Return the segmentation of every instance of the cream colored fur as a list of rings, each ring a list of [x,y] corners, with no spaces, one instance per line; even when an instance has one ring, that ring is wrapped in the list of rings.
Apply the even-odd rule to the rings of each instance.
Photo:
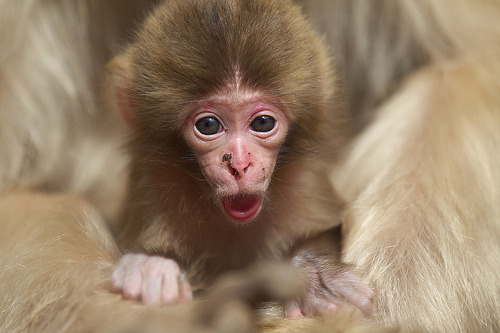
[[[500,66],[500,3],[495,0],[401,0],[397,1],[303,0],[305,11],[326,37],[338,66],[339,82],[347,96],[345,103],[357,120],[358,130],[365,129],[346,151],[345,160],[331,177],[349,206],[345,213],[345,259],[359,268],[363,277],[376,291],[376,320],[388,326],[397,325],[407,330],[447,332],[500,332]],[[100,107],[99,87],[103,65],[125,36],[145,2],[115,1],[0,0],[0,289],[0,331],[12,332],[119,331],[129,327],[157,332],[160,328],[187,329],[174,319],[179,309],[143,308],[109,293],[106,281],[118,253],[98,211],[107,218],[115,216],[121,198],[126,161],[119,150],[119,127]],[[314,331],[349,330],[350,321],[306,321]],[[29,188],[31,192],[12,192],[17,187]],[[49,192],[66,192],[52,197]]]

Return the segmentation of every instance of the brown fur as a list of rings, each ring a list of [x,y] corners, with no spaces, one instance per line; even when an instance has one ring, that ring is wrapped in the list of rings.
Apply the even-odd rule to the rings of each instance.
[[[446,1],[333,1],[306,0],[304,5],[310,18],[331,42],[338,66],[337,71],[348,97],[346,103],[353,114],[361,115],[360,124],[372,123],[350,148],[344,165],[335,172],[334,181],[347,202],[345,259],[360,267],[377,292],[375,318],[385,323],[399,325],[408,330],[457,331],[499,331],[499,165],[499,80],[498,56],[500,21],[497,1],[462,0]],[[0,51],[0,184],[3,194],[19,185],[44,189],[40,194],[29,193],[4,195],[0,201],[1,258],[0,330],[13,332],[26,331],[119,331],[130,327],[143,329],[180,327],[164,308],[135,306],[106,291],[105,283],[117,254],[105,231],[81,233],[103,226],[94,209],[71,197],[50,197],[46,191],[72,192],[87,198],[109,217],[115,215],[120,195],[121,176],[114,177],[107,166],[126,165],[123,156],[112,153],[116,144],[105,144],[94,124],[102,124],[101,114],[96,107],[95,86],[108,45],[101,34],[111,31],[95,21],[97,14],[102,13],[111,27],[117,24],[112,17],[122,17],[127,25],[130,12],[121,12],[127,2],[106,2],[112,11],[102,11],[102,2],[66,1],[21,2],[1,2],[0,18],[2,47]],[[98,38],[90,42],[87,34],[94,29]],[[82,260],[81,253],[88,254],[89,261]],[[314,320],[313,325],[324,326],[324,322]]]
[[[198,265],[195,278],[199,280],[206,271],[216,275],[222,270],[246,267],[258,258],[281,258],[297,238],[336,226],[340,221],[335,218],[338,211],[333,191],[325,181],[326,172],[325,154],[334,155],[334,147],[327,143],[339,137],[332,98],[334,89],[329,62],[317,36],[311,32],[298,10],[282,1],[191,1],[182,0],[168,2],[156,10],[138,34],[134,42],[117,62],[125,63],[118,71],[118,85],[125,84],[133,110],[132,139],[132,173],[128,204],[123,219],[125,228],[121,236],[125,244],[138,245],[141,251],[175,257],[188,269],[198,260],[206,266],[200,271]],[[255,90],[277,99],[291,115],[292,125],[277,165],[263,211],[251,225],[239,228],[232,225],[216,205],[213,190],[206,182],[191,147],[186,144],[180,130],[185,111],[195,102],[213,93],[231,89],[227,84],[240,79],[239,88]]]

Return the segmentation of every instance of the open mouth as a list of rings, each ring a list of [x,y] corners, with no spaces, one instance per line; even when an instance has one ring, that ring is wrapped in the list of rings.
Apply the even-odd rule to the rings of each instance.
[[[233,196],[228,196],[223,199],[223,206],[226,213],[230,218],[239,223],[243,223],[248,222],[255,218],[258,214],[262,206],[262,198],[257,195],[237,195]]]

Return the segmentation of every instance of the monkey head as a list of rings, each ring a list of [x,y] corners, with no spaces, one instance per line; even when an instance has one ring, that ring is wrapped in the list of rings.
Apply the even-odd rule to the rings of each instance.
[[[273,181],[276,167],[283,160],[300,160],[306,151],[315,151],[323,144],[326,133],[333,131],[328,126],[333,86],[332,72],[328,58],[319,38],[310,28],[300,13],[300,9],[282,0],[274,1],[252,0],[214,1],[168,1],[168,7],[161,8],[147,21],[125,53],[119,57],[120,78],[115,83],[119,108],[132,129],[137,148],[134,160],[155,160],[145,156],[152,151],[161,151],[162,163],[172,166],[179,161],[187,161],[182,168],[205,179],[216,204],[229,219],[240,224],[254,220],[265,205],[269,185]]]

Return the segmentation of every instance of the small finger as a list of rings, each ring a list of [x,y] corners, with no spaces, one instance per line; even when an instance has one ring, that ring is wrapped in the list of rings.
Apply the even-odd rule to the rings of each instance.
[[[330,283],[329,282],[325,283],[332,293],[332,295],[339,294],[347,301],[356,307],[363,312],[367,314],[371,313],[373,309],[373,298],[374,294],[372,290],[358,279],[355,275],[347,272],[344,272],[337,280]]]
[[[192,300],[192,289],[186,277],[186,273],[180,273],[178,277],[178,283],[180,291],[179,300],[182,302],[184,302]]]
[[[298,319],[304,317],[304,315],[301,310],[297,302],[295,301],[294,301],[287,303],[285,306],[285,314],[288,319]]]
[[[126,299],[135,300],[139,300],[141,293],[142,283],[142,279],[140,271],[131,269],[130,270],[126,269],[124,275],[123,280],[123,284],[121,289],[123,297]]]
[[[335,312],[338,308],[338,307],[335,303],[327,301],[321,301],[317,303],[315,307],[315,315],[326,315]]]
[[[354,293],[348,298],[349,302],[355,306],[364,313],[367,314],[371,314],[373,311],[373,293],[371,296],[362,294]]]
[[[111,288],[113,292],[119,292],[121,291],[123,287],[124,271],[124,266],[119,262],[116,267],[112,274],[111,279]]]
[[[180,294],[180,287],[178,281],[178,272],[170,270],[165,271],[162,277],[161,298],[162,304],[171,305],[175,304],[179,302]]]
[[[150,271],[146,273],[150,276],[143,276],[142,287],[142,303],[147,304],[159,304],[162,299],[162,281],[161,276],[155,274]]]

